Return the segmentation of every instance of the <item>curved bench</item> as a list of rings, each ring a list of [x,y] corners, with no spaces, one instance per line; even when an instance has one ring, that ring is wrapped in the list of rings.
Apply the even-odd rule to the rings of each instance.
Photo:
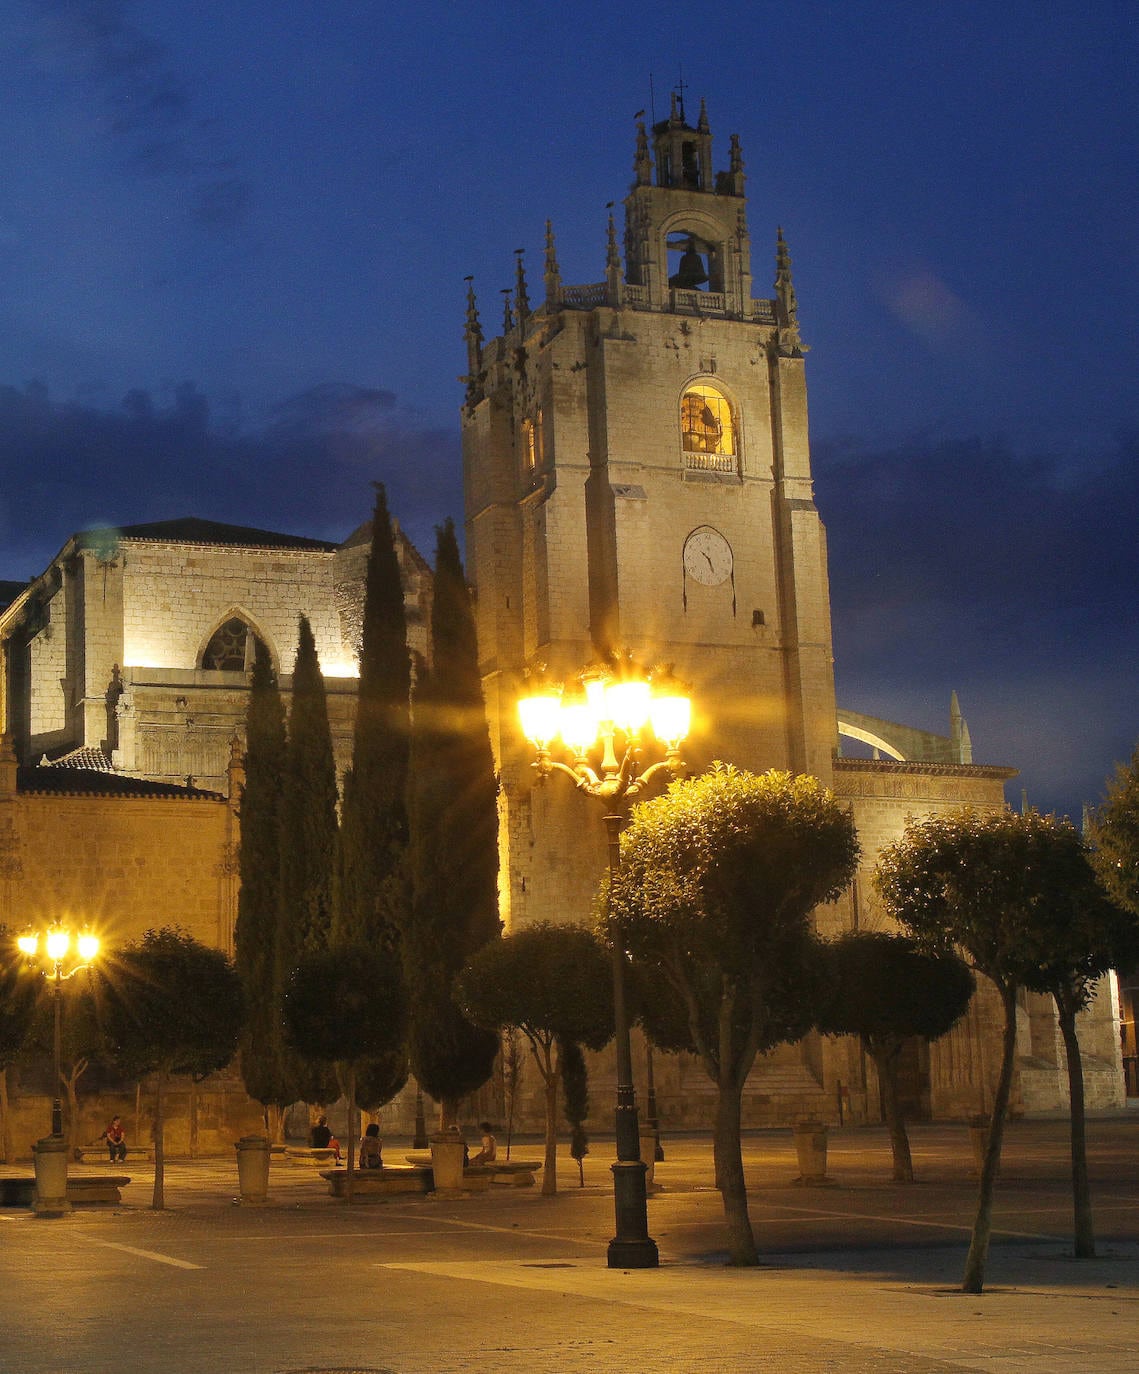
[[[433,1189],[433,1172],[429,1166],[385,1166],[379,1169],[358,1169],[353,1171],[353,1197],[366,1197],[415,1194],[424,1195]],[[346,1197],[348,1172],[346,1168],[336,1168],[329,1170],[322,1170],[320,1176],[329,1182],[329,1195],[335,1197]]]
[[[132,1181],[129,1176],[115,1175],[70,1175],[67,1181],[67,1199],[73,1204],[122,1203],[121,1188]],[[0,1205],[26,1207],[33,1206],[35,1194],[35,1176],[0,1178]]]

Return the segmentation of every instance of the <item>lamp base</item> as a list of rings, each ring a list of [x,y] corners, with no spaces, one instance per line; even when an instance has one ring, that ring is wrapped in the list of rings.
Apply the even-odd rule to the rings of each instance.
[[[613,1173],[617,1234],[608,1247],[607,1267],[624,1269],[659,1267],[659,1254],[656,1242],[648,1235],[647,1212],[646,1164],[642,1161],[617,1160],[611,1167]]]

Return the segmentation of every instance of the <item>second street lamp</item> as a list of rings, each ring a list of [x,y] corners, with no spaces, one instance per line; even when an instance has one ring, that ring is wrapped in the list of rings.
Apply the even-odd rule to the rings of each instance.
[[[44,934],[28,933],[17,939],[18,949],[31,960],[45,958],[49,966],[42,969],[43,975],[52,982],[54,1007],[52,1125],[51,1136],[62,1136],[62,1104],[59,1091],[62,1078],[62,983],[80,972],[90,968],[99,951],[99,940],[86,929],[75,935],[65,927],[55,923]],[[63,966],[71,951],[73,940],[77,962],[64,973]]]
[[[645,677],[625,658],[615,667],[588,667],[580,676],[580,689],[568,697],[557,687],[541,686],[518,702],[522,730],[537,754],[533,766],[541,779],[555,772],[570,778],[577,789],[604,804],[610,880],[615,879],[620,867],[620,835],[631,803],[661,771],[677,777],[685,770],[679,751],[690,730],[690,700],[667,671]],[[617,1085],[616,1116],[617,1159],[613,1167],[616,1233],[608,1248],[609,1268],[655,1267],[660,1261],[655,1241],[648,1235],[646,1165],[641,1158],[637,1109],[632,1074],[629,1022],[625,996],[625,952],[619,939],[613,941],[613,967]],[[646,726],[664,750],[665,758],[640,771],[640,753]],[[569,763],[553,756],[554,748],[570,757]]]

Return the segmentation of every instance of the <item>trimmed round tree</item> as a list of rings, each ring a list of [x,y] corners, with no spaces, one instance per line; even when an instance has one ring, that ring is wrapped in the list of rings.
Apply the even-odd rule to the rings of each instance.
[[[905,1042],[916,1035],[932,1041],[947,1033],[965,1012],[976,986],[968,966],[954,954],[933,955],[921,950],[912,938],[880,931],[852,931],[825,947],[832,962],[832,988],[817,1025],[824,1034],[857,1034],[876,1067],[891,1144],[894,1181],[912,1182],[914,1177],[908,1134],[898,1092],[898,1064]]]
[[[149,930],[141,938],[100,963],[98,973],[105,1030],[117,1061],[134,1077],[153,1073],[156,1081],[154,1134],[155,1166],[152,1208],[164,1208],[164,1151],[165,1093],[170,1075],[186,1074],[201,1077],[226,1067],[236,1053],[243,1015],[241,980],[228,956],[199,942],[178,927]]]
[[[557,1097],[567,1045],[600,1049],[612,1038],[614,1027],[611,961],[591,931],[576,926],[538,923],[487,945],[472,958],[456,982],[460,1004],[472,1021],[487,1028],[516,1030],[525,1035],[545,1088],[545,1156],[542,1193],[556,1193]]]
[[[1096,889],[1080,836],[1070,822],[1037,813],[980,813],[967,808],[912,825],[880,858],[876,881],[888,909],[924,947],[938,954],[957,949],[997,987],[1004,1013],[1001,1060],[980,1183],[977,1209],[963,1281],[964,1292],[982,1292],[992,1223],[992,1204],[1014,1071],[1018,995],[1024,987],[1051,991],[1080,977],[1091,977],[1105,955],[1088,936],[1087,919],[1107,898]],[[1078,1043],[1074,1043],[1069,1056],[1069,1071],[1079,1064]]]
[[[286,1037],[299,1055],[335,1066],[340,1085],[349,1102],[347,1151],[348,1155],[347,1197],[352,1199],[355,1162],[355,1108],[359,1103],[358,1071],[362,1065],[383,1064],[387,1056],[402,1055],[407,1019],[407,1006],[401,983],[390,987],[386,977],[386,959],[383,951],[368,943],[356,942],[303,953],[286,986],[283,1011]]]
[[[723,1198],[732,1262],[745,1265],[759,1263],[747,1205],[740,1141],[742,1088],[759,1052],[806,1033],[820,1011],[820,981],[825,977],[810,919],[815,906],[835,899],[852,879],[859,851],[850,814],[816,778],[774,771],[758,776],[717,763],[707,775],[673,783],[663,796],[635,807],[622,839],[621,867],[601,906],[603,927],[648,973],[651,982],[672,995],[671,1014],[660,1018],[691,1045],[718,1091],[714,1143],[717,1185]],[[654,1009],[646,1004],[641,1013],[647,1021]]]

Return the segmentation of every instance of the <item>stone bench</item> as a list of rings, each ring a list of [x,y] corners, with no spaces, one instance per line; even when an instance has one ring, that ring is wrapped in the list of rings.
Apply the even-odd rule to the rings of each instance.
[[[284,1157],[288,1163],[297,1165],[320,1168],[335,1164],[336,1153],[331,1147],[308,1147],[285,1145],[284,1150]]]
[[[109,1155],[108,1148],[105,1142],[98,1142],[93,1144],[76,1147],[73,1152],[75,1160],[82,1163],[93,1162],[109,1162]],[[126,1146],[126,1160],[147,1161],[153,1161],[153,1148],[145,1146]]]
[[[415,1194],[423,1195],[432,1190],[433,1176],[430,1166],[385,1166],[379,1169],[354,1170],[353,1197],[366,1197]],[[345,1167],[321,1171],[321,1177],[329,1181],[329,1195],[342,1198],[346,1196],[348,1171]]]
[[[114,1175],[69,1175],[67,1185],[67,1199],[73,1204],[122,1203],[121,1188],[131,1182],[130,1176]],[[35,1191],[35,1176],[0,1178],[0,1205],[27,1207],[33,1206]]]
[[[464,1169],[464,1187],[474,1191],[484,1190],[493,1185],[524,1187],[535,1186],[535,1176],[543,1167],[543,1161],[532,1161],[499,1159],[489,1163],[467,1165]],[[428,1152],[416,1152],[405,1156],[412,1165],[430,1167],[430,1156]]]
[[[542,1161],[496,1160],[488,1163],[467,1165],[464,1169],[464,1186],[479,1190],[494,1186],[531,1187],[535,1185],[535,1176],[543,1167]]]

